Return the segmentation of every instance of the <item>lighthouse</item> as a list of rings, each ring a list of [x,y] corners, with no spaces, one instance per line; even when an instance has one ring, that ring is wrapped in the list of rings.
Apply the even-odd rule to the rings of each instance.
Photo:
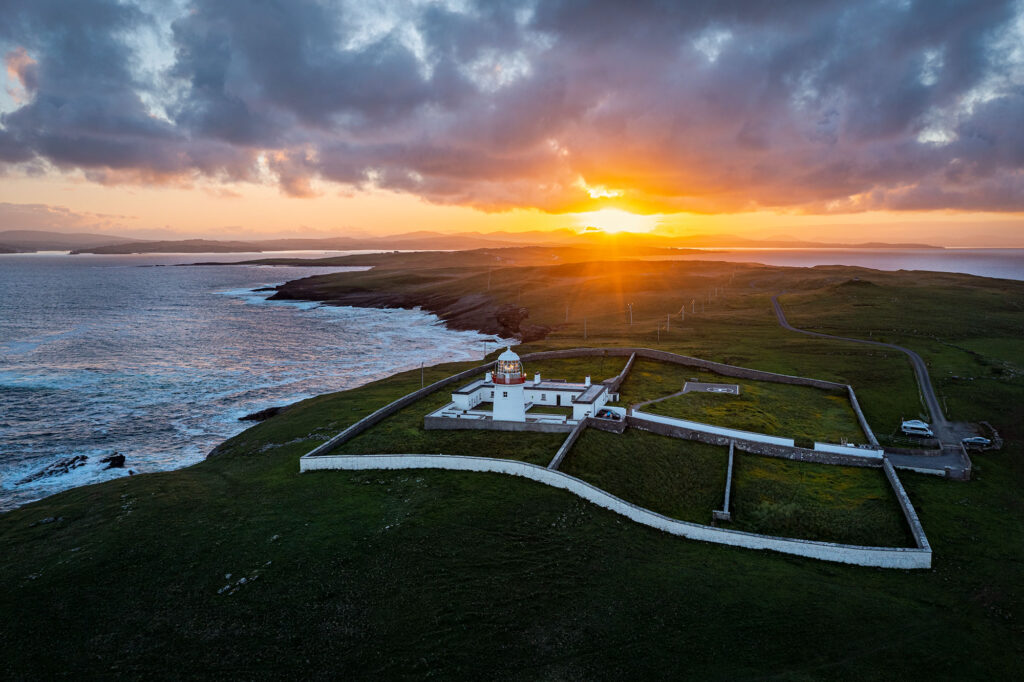
[[[507,346],[507,350],[500,354],[496,363],[491,377],[494,387],[493,410],[493,419],[497,421],[510,421],[525,422],[525,402],[524,389],[525,379],[523,372],[522,364],[518,355]]]

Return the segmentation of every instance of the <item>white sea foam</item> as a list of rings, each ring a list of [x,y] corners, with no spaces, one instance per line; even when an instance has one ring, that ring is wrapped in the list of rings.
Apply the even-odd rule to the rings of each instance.
[[[349,308],[298,301],[267,301],[270,292],[253,292],[281,281],[330,272],[337,269],[222,267],[200,268],[143,268],[118,266],[145,264],[146,259],[132,256],[74,260],[20,259],[14,269],[0,268],[0,283],[10,294],[0,301],[0,471],[0,511],[65,489],[125,475],[127,469],[144,472],[172,469],[198,462],[218,443],[252,425],[237,419],[250,413],[361,384],[423,364],[482,358],[485,335],[449,330],[434,316],[419,310]],[[89,454],[89,464],[64,474],[20,485],[16,482],[60,459],[78,454]],[[116,450],[126,455],[125,470],[106,470],[95,460]],[[271,271],[277,282],[265,281]]]

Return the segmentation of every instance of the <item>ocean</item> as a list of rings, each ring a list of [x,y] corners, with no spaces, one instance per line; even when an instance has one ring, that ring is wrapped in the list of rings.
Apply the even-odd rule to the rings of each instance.
[[[684,255],[679,258],[719,261],[759,263],[778,266],[811,267],[818,265],[846,265],[893,271],[900,270],[917,270],[961,273],[993,278],[1024,280],[1024,249],[1015,248],[885,249],[749,249],[709,250],[705,253]]]
[[[482,359],[488,336],[446,329],[435,316],[419,311],[322,306],[316,303],[267,301],[268,292],[252,291],[302,277],[345,270],[341,268],[231,266],[155,267],[204,260],[242,260],[255,255],[223,254],[84,256],[25,254],[0,256],[0,511],[79,485],[139,472],[176,469],[202,460],[215,445],[253,424],[237,420],[246,414],[328,392],[350,388],[404,370],[440,362]],[[27,477],[63,459],[85,455],[84,464],[65,473],[23,483]],[[98,460],[117,451],[126,456],[125,469],[106,469]]]

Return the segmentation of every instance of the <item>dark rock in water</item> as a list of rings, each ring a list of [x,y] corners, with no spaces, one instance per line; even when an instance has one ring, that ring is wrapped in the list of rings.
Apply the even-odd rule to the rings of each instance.
[[[107,464],[106,469],[115,468],[123,468],[125,461],[125,456],[116,452],[111,455],[105,457],[99,460],[99,462]]]
[[[263,287],[261,288],[256,288],[251,291],[255,293],[264,292],[276,292],[278,287]]]
[[[84,455],[76,455],[71,457],[63,458],[49,465],[43,469],[23,478],[16,482],[16,485],[20,485],[30,483],[40,479],[66,474],[73,469],[83,466],[88,461],[88,456]]]
[[[263,421],[277,415],[285,409],[282,405],[276,407],[272,407],[244,416],[239,418],[239,421]]]

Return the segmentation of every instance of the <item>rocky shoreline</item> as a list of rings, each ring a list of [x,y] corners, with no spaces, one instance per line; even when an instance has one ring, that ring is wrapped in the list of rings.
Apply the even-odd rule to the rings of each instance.
[[[330,305],[370,308],[389,308],[420,309],[437,315],[448,328],[459,331],[476,331],[508,338],[516,338],[525,343],[542,339],[553,330],[549,327],[527,323],[529,308],[508,304],[500,304],[484,294],[469,294],[462,296],[452,296],[364,290],[341,292],[330,289],[321,277],[310,277],[287,282],[279,286],[269,300],[294,300],[315,301]]]

